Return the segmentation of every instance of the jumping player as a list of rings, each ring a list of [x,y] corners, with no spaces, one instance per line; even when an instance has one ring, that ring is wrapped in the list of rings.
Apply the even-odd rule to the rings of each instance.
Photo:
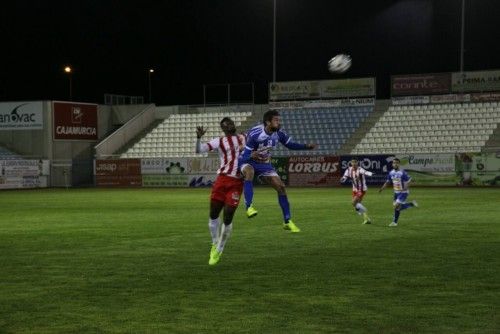
[[[300,232],[300,229],[295,225],[291,219],[290,207],[284,184],[275,170],[270,161],[271,155],[270,150],[275,147],[279,142],[289,149],[296,150],[316,149],[317,144],[300,144],[292,142],[291,139],[284,131],[280,130],[280,116],[277,110],[268,110],[263,117],[263,124],[254,127],[247,133],[247,142],[243,153],[240,160],[241,170],[245,178],[244,185],[244,194],[248,218],[254,217],[258,211],[252,206],[253,196],[253,179],[255,174],[273,187],[277,191],[278,197],[278,201],[282,211],[284,221],[283,228],[292,232]]]

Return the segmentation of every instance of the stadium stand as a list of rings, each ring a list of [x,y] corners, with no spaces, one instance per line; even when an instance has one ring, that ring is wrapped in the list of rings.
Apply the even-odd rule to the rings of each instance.
[[[137,142],[120,155],[120,158],[167,157],[189,157],[206,156],[207,154],[198,154],[194,153],[194,149],[196,137],[195,132],[196,126],[203,126],[208,129],[204,137],[206,140],[223,135],[220,129],[220,120],[226,116],[233,119],[237,127],[241,125],[251,114],[251,112],[214,112],[210,113],[182,114],[174,114],[167,117]]]
[[[442,153],[465,152],[480,152],[500,122],[500,102],[484,102],[480,103],[470,103],[398,106],[390,106],[387,111],[366,134],[350,153],[354,154],[386,153],[390,154],[401,153]]]
[[[291,151],[280,145],[273,156],[306,155],[315,155],[336,154],[341,147],[360,125],[373,111],[373,106],[355,106],[353,107],[333,107],[290,109],[286,109],[280,110],[282,124],[282,128],[290,135],[295,142],[304,143],[318,143],[318,149],[310,151]]]
[[[370,126],[359,140],[344,153],[357,154],[436,153],[481,152],[500,122],[500,102],[483,102],[481,103],[465,103],[395,106],[390,106],[374,124]],[[351,106],[345,107],[295,108],[281,109],[282,128],[298,143],[318,143],[319,149],[311,151],[291,151],[280,145],[272,156],[309,155],[320,155],[339,154],[346,143],[356,131],[361,129],[360,125],[374,113],[374,106]],[[219,125],[220,119],[225,116],[233,118],[239,130],[245,131],[253,125],[261,122],[259,117],[255,119],[250,111],[240,112],[235,111],[226,113],[218,112],[179,114],[173,114],[161,121],[121,154],[119,158],[165,157],[194,157],[207,155],[194,153],[195,127],[201,125],[207,127],[206,139],[222,135]]]
[[[22,159],[23,158],[19,155],[11,151],[4,147],[0,146],[0,160],[18,159]]]

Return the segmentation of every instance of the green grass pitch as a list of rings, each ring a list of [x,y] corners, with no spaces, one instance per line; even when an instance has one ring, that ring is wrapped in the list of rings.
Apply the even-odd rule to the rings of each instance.
[[[350,188],[320,189],[288,189],[294,222],[302,229],[302,233],[292,234],[282,229],[282,219],[275,192],[269,188],[256,188],[254,204],[260,215],[250,220],[245,217],[243,204],[238,210],[233,231],[220,263],[214,267],[207,266],[210,240],[207,224],[209,189],[58,189],[0,192],[0,333],[500,333],[500,189],[442,189],[414,188],[409,199],[418,199],[420,207],[402,212],[398,228],[387,227],[392,217],[392,192],[388,189],[380,195],[372,186],[364,201],[375,224],[361,225],[362,220],[350,206]]]

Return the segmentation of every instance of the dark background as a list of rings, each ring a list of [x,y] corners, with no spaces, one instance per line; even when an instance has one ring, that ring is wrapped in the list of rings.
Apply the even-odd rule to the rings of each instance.
[[[0,84],[0,101],[51,99],[69,99],[68,75],[63,72],[64,65],[73,66],[73,100],[103,103],[103,93],[148,96],[148,68],[156,69],[151,77],[153,101],[160,105],[203,103],[202,84],[255,82],[257,103],[267,102],[267,85],[272,79],[273,0],[214,0],[72,1],[47,1],[14,1],[1,5],[0,30],[2,38]],[[326,0],[277,0],[277,81],[330,79],[348,77],[377,76],[377,98],[388,98],[390,74],[399,74],[459,71],[460,65],[461,0],[344,1]],[[500,69],[500,0],[466,0],[464,70]],[[337,53],[350,53],[354,64],[346,74],[334,76],[327,71],[327,61]]]

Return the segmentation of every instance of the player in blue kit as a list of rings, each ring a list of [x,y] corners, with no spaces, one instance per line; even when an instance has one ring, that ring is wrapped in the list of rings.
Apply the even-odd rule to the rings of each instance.
[[[410,208],[419,206],[415,200],[409,203],[406,202],[409,192],[409,185],[411,178],[406,171],[400,168],[400,160],[396,158],[392,162],[393,168],[388,174],[386,182],[382,186],[379,190],[379,193],[383,191],[386,186],[390,183],[392,183],[394,191],[394,215],[393,220],[389,226],[394,227],[398,226],[398,221],[401,211]]]
[[[252,206],[253,196],[253,179],[255,174],[273,187],[278,192],[278,201],[283,213],[284,222],[283,226],[285,230],[289,230],[292,232],[300,232],[300,229],[295,225],[291,219],[290,207],[287,196],[284,184],[270,162],[271,155],[270,150],[277,146],[278,142],[282,144],[289,149],[296,150],[308,150],[317,148],[317,144],[300,144],[292,142],[290,136],[280,129],[280,116],[277,110],[268,110],[263,117],[263,124],[251,128],[247,135],[247,140],[245,149],[240,159],[241,170],[245,178],[244,185],[244,194],[247,211],[247,215],[250,219],[258,214],[257,210]]]

